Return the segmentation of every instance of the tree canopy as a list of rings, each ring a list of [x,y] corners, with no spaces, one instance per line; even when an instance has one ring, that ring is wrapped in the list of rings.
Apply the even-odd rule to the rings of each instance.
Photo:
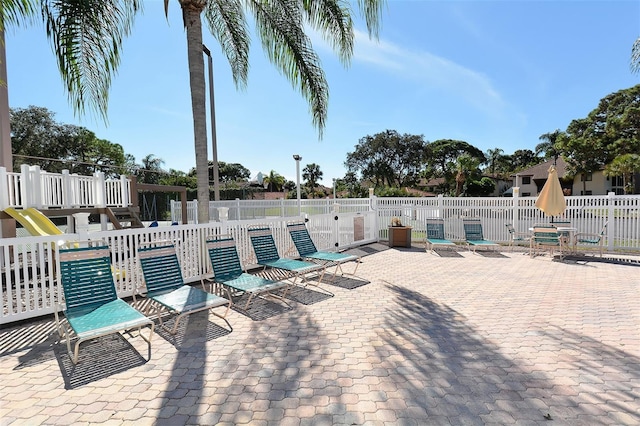
[[[13,166],[14,170],[18,170],[22,164],[38,165],[44,170],[54,173],[59,173],[63,170],[67,170],[71,173],[90,175],[96,171],[102,171],[108,176],[116,176],[124,172],[126,167],[126,158],[122,146],[97,137],[92,131],[80,126],[59,123],[54,120],[54,113],[43,107],[29,106],[31,107],[10,109],[10,121],[12,142]]]
[[[640,84],[636,86],[610,94],[601,99],[597,107],[589,113],[587,117],[573,120],[568,126],[566,131],[557,138],[556,146],[568,163],[570,174],[587,174],[601,169],[616,158],[626,154],[634,154],[640,152]]]
[[[628,153],[615,158],[612,162],[607,165],[604,170],[604,174],[609,177],[618,176],[622,176],[623,180],[623,186],[625,194],[629,194],[634,193],[633,174],[640,171],[640,155]]]
[[[315,189],[318,185],[318,181],[322,179],[323,173],[320,168],[320,166],[315,163],[310,163],[312,164],[307,164],[303,170],[302,177],[306,181],[306,185],[312,198],[315,197],[316,193]]]
[[[400,135],[396,130],[387,130],[372,136],[366,136],[360,139],[353,152],[348,152],[345,164],[349,172],[360,175],[362,179],[370,180],[377,186],[401,187],[414,185],[419,178],[423,163],[426,144],[422,135],[412,135],[406,134]]]

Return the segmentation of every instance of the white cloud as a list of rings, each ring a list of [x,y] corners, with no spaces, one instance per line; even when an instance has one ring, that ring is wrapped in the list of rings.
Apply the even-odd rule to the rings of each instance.
[[[438,90],[462,99],[467,103],[489,115],[500,115],[505,108],[506,103],[486,75],[465,67],[450,60],[427,52],[408,49],[382,39],[378,41],[369,39],[366,33],[356,30],[356,41],[354,51],[354,60],[374,65],[400,78],[413,80],[423,88],[430,90]]]

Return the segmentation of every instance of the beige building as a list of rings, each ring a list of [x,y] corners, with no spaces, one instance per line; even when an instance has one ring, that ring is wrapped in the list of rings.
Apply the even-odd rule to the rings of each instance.
[[[512,175],[513,181],[513,187],[520,187],[519,194],[522,197],[537,196],[542,189],[548,177],[548,171],[550,166],[554,164],[554,160],[550,160],[524,170]],[[565,177],[566,173],[566,163],[562,158],[558,158],[555,166],[563,189],[567,195],[573,193],[573,181],[570,177]],[[510,196],[511,194],[509,190],[505,195]]]
[[[623,180],[622,177],[609,177],[605,176],[602,170],[597,171],[586,175],[582,174],[572,176],[568,174],[566,162],[560,156],[556,163],[556,169],[560,178],[561,185],[566,195],[605,195],[612,191],[619,195],[624,194]],[[553,159],[521,171],[514,175],[512,175],[514,187],[520,187],[519,195],[523,197],[532,196],[537,196],[542,189],[548,177],[548,169],[553,163]],[[510,190],[504,195],[511,195]]]

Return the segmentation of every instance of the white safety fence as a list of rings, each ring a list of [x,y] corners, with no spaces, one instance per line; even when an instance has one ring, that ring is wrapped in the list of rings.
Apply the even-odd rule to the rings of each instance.
[[[37,166],[22,165],[20,172],[7,172],[6,167],[0,167],[0,210],[10,207],[19,208],[34,207],[40,209],[61,208],[98,207],[126,207],[131,205],[130,188],[131,181],[123,175],[118,179],[106,179],[103,172],[97,172],[90,176],[71,174],[66,170],[61,173],[51,173],[43,171]]]
[[[317,214],[326,214],[330,211],[345,212],[361,212],[374,211],[377,217],[379,239],[387,239],[389,226],[393,217],[398,217],[404,225],[411,226],[415,237],[425,234],[425,218],[441,218],[445,220],[446,238],[461,242],[464,238],[462,219],[468,217],[481,217],[485,238],[500,242],[508,242],[509,234],[505,224],[512,224],[518,232],[525,232],[535,224],[553,221],[567,221],[580,232],[598,234],[607,223],[606,246],[608,250],[640,250],[640,195],[618,195],[611,193],[604,196],[566,196],[567,208],[563,215],[552,218],[546,217],[535,205],[536,197],[517,197],[511,198],[489,197],[425,197],[345,199],[300,200],[300,208],[297,200],[278,200],[272,201],[242,200],[210,202],[210,215],[212,219],[219,219],[219,207],[225,208],[229,218],[255,219],[259,218],[296,216],[298,211],[310,218]],[[189,223],[196,223],[197,203],[188,202]],[[180,203],[172,204],[172,220],[181,222]]]
[[[326,214],[336,211],[343,213],[353,213],[371,211],[371,199],[306,199],[298,201],[289,199],[267,200],[237,200],[211,201],[209,207],[209,215],[211,220],[219,220],[219,208],[226,208],[228,220],[245,220],[274,217],[293,217],[297,216]],[[187,201],[187,215],[188,223],[197,223],[198,200]],[[171,222],[182,223],[182,217],[181,202],[171,200]]]
[[[271,228],[281,256],[298,256],[286,226],[289,221],[302,221],[303,217],[213,222],[206,224],[195,224],[146,228],[76,233],[44,237],[25,237],[0,239],[0,272],[2,283],[0,294],[3,304],[0,325],[53,313],[63,295],[59,282],[59,248],[81,244],[87,241],[102,241],[110,247],[116,288],[120,297],[130,297],[136,288],[143,285],[143,278],[137,262],[137,248],[149,242],[172,241],[176,246],[185,281],[192,282],[210,274],[209,260],[205,247],[206,238],[216,235],[231,234],[235,239],[240,257],[247,268],[255,266],[255,258],[247,233],[248,226],[265,225]],[[378,240],[376,218],[374,212],[362,213],[333,213],[329,215],[316,215],[309,217],[307,227],[319,250],[341,250],[351,247],[374,242]]]

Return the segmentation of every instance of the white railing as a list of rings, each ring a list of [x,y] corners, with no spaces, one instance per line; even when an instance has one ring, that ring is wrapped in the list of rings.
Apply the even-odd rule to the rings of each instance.
[[[215,222],[206,224],[167,226],[160,227],[77,233],[43,237],[28,237],[0,239],[0,275],[2,284],[0,290],[3,307],[0,317],[0,325],[12,322],[53,313],[62,299],[62,290],[59,285],[59,260],[57,247],[64,247],[67,242],[90,241],[104,241],[111,249],[116,289],[120,297],[130,297],[136,288],[143,285],[143,278],[137,262],[136,250],[142,243],[154,241],[172,241],[176,246],[185,281],[190,282],[198,280],[204,275],[209,275],[209,261],[203,242],[211,235],[230,234],[234,236],[240,257],[248,269],[257,263],[247,233],[247,227],[254,225],[268,225],[272,230],[281,256],[297,256],[286,226],[289,220],[305,220],[301,217],[284,218]],[[311,235],[319,250],[333,250],[371,243],[377,241],[377,226],[374,211],[363,214],[342,213],[327,215],[315,215],[309,218],[307,225]]]
[[[509,235],[505,224],[510,223],[520,232],[525,232],[535,224],[554,220],[570,222],[581,233],[599,233],[607,223],[606,243],[608,251],[621,250],[640,250],[640,195],[617,195],[610,193],[604,196],[574,196],[566,197],[567,208],[563,215],[553,218],[546,217],[535,205],[536,197],[425,197],[349,199],[300,200],[301,213],[311,218],[316,214],[326,214],[328,209],[343,212],[365,212],[371,210],[376,211],[379,239],[387,240],[388,228],[392,217],[399,217],[403,224],[413,227],[414,239],[424,235],[426,218],[437,217],[445,219],[445,229],[448,238],[454,241],[464,241],[462,217],[480,217],[482,221],[485,238],[500,242],[508,242]],[[210,202],[210,217],[216,221],[218,217],[218,207],[229,208],[229,217],[235,219],[239,217],[252,219],[279,216],[296,216],[298,209],[297,200],[278,200],[272,201],[250,200]],[[188,202],[189,223],[195,223],[197,215],[195,202]],[[180,203],[172,203],[172,220],[180,222]]]
[[[371,210],[370,199],[343,199],[301,199],[299,208],[297,200],[288,199],[270,200],[243,200],[211,201],[209,206],[210,220],[218,220],[218,208],[223,207],[228,208],[228,216],[230,220],[245,220],[272,217],[292,217],[302,215],[310,215],[327,214],[334,211],[337,203],[337,211],[344,213],[350,213],[365,212]],[[187,213],[188,223],[197,223],[197,200],[187,201]],[[171,201],[171,221],[181,223],[182,219],[181,203],[177,201]]]
[[[130,180],[123,176],[118,179],[105,179],[103,172],[97,172],[92,176],[85,176],[70,174],[67,170],[63,170],[61,174],[41,171],[38,166],[22,165],[20,172],[7,172],[5,167],[0,167],[0,210],[10,207],[21,208],[35,207],[40,209],[55,208],[104,207],[126,207],[131,205],[130,188]]]
[[[437,197],[425,199],[399,198],[378,198],[375,204],[379,219],[381,239],[387,239],[387,227],[393,216],[400,217],[403,224],[414,227],[414,232],[424,232],[424,219],[428,217],[444,218],[447,238],[456,241],[464,240],[462,217],[480,217],[482,221],[485,238],[499,242],[508,242],[509,236],[505,224],[510,223],[520,232],[525,232],[535,224],[556,221],[567,221],[580,232],[598,234],[607,223],[606,246],[608,250],[640,250],[640,195],[617,195],[610,193],[605,196],[574,196],[566,198],[567,208],[563,215],[552,218],[546,217],[535,205],[536,197],[497,198],[493,197],[472,198],[456,197]]]

